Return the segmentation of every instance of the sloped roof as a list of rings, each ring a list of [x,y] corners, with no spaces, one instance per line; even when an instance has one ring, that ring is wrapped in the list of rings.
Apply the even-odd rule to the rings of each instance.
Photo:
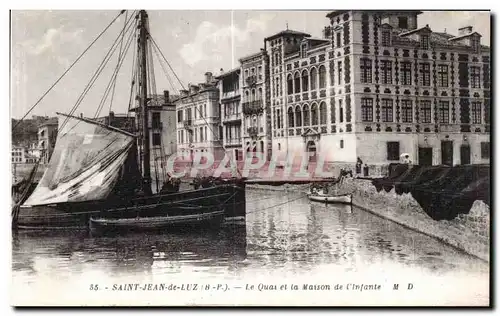
[[[215,79],[219,79],[224,77],[228,77],[227,76],[240,71],[240,68],[238,67],[222,73],[219,75],[214,77]]]
[[[50,125],[58,125],[58,118],[56,117],[52,117],[54,118],[51,118],[44,122],[39,125],[39,127]]]
[[[269,37],[265,38],[265,41],[271,40],[276,38],[279,37],[287,35],[295,35],[300,36],[309,37],[312,35],[303,32],[291,30],[284,30]]]
[[[424,31],[433,32],[427,24],[426,26],[412,30],[404,32],[399,34],[401,36],[405,36],[420,32],[426,30]]]
[[[327,39],[309,38],[307,40],[310,44],[310,48],[314,48],[330,42],[331,41]]]
[[[473,35],[477,35],[481,37],[483,37],[477,32],[473,32],[471,33],[459,36],[454,37],[449,39],[451,41],[457,40],[463,38],[468,37]]]

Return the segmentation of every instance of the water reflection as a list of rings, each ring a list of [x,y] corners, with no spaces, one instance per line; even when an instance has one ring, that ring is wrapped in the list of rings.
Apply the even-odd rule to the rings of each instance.
[[[249,260],[260,265],[264,269],[288,269],[297,273],[304,272],[328,264],[335,264],[347,271],[359,271],[370,265],[388,263],[408,267],[414,266],[436,273],[454,270],[461,271],[488,272],[488,264],[441,243],[436,240],[364,211],[348,205],[337,205],[311,202],[306,198],[295,200],[296,193],[278,194],[260,192],[250,196],[249,201],[257,201],[247,206],[248,213],[247,218],[248,233],[247,238],[247,253]],[[268,196],[273,202],[266,201]],[[285,203],[293,199],[293,203]],[[273,209],[272,205],[279,205]]]
[[[193,274],[200,278],[219,275],[228,278],[237,277],[248,271],[259,273],[284,272],[294,274],[307,273],[320,267],[334,265],[347,272],[357,272],[375,264],[395,264],[402,267],[416,267],[435,273],[454,271],[477,271],[488,273],[488,264],[468,256],[433,239],[361,210],[345,205],[329,205],[313,202],[294,193],[255,192],[249,191],[247,195],[247,217],[246,226],[217,232],[200,232],[167,234],[157,233],[136,233],[117,236],[93,236],[86,232],[74,233],[20,232],[13,236],[13,254],[12,267],[15,278],[27,283],[34,282],[37,278],[55,276],[61,280],[68,280],[73,276],[98,271],[110,276],[123,276],[137,274],[148,276]]]
[[[27,276],[35,277],[39,273],[53,273],[57,272],[58,278],[69,277],[72,273],[80,274],[88,270],[103,270],[113,276],[118,276],[137,273],[146,274],[180,272],[180,266],[192,266],[195,270],[213,272],[208,267],[223,269],[244,261],[246,257],[246,232],[244,227],[214,232],[164,234],[160,233],[131,233],[119,236],[94,236],[86,232],[55,232],[19,232],[13,236],[13,271],[23,271]]]

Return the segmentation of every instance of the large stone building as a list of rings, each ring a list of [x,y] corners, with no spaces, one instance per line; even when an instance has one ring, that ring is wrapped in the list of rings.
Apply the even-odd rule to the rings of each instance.
[[[324,29],[324,39],[314,39],[308,34],[287,30],[265,39],[265,49],[270,57],[269,79],[271,91],[273,151],[285,155],[303,155],[307,152],[315,153],[328,162],[354,164],[359,156],[364,163],[378,167],[399,161],[401,153],[408,153],[415,164],[448,164],[489,163],[490,99],[490,49],[480,43],[481,36],[470,27],[461,28],[456,35],[432,31],[428,25],[417,29],[418,11],[334,11],[327,15],[331,24]]]
[[[177,141],[178,149],[184,156],[193,158],[196,152],[209,152],[213,154],[216,159],[222,159],[224,152],[222,145],[222,127],[220,124],[219,91],[217,87],[217,82],[210,71],[205,74],[205,82],[197,85],[189,85],[189,90],[181,90],[181,95],[175,102],[177,114],[176,120],[177,124]]]
[[[221,109],[220,110],[223,135],[223,145],[227,153],[230,153],[233,159],[241,160],[243,156],[242,151],[242,112],[240,88],[241,84],[240,67],[226,72],[223,72],[218,76],[214,78],[218,80],[218,85]]]

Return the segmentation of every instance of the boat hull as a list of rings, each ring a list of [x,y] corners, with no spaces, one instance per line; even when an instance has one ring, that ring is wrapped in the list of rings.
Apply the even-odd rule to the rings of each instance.
[[[332,196],[324,195],[317,195],[309,194],[308,198],[312,201],[335,204],[352,204],[352,195],[349,194],[345,195]]]
[[[130,217],[141,216],[172,216],[205,212],[216,209],[224,209],[224,216],[225,220],[239,219],[244,221],[246,212],[245,203],[245,190],[244,185],[225,184],[219,186],[164,195],[155,195],[148,197],[135,198],[128,200],[100,201],[52,204],[48,205],[26,206],[21,206],[17,219],[16,228],[33,230],[46,229],[88,229],[89,221],[92,216]]]
[[[218,228],[224,219],[224,210],[210,212],[173,216],[154,216],[150,217],[120,218],[116,219],[110,218],[95,218],[91,217],[89,221],[89,227],[92,232],[102,232],[129,231],[162,230],[167,232],[171,231],[188,230],[192,228]]]

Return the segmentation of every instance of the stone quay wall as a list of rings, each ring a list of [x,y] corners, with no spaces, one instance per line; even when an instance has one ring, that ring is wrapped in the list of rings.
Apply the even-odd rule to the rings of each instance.
[[[455,219],[435,221],[428,216],[413,197],[409,194],[398,195],[393,190],[389,192],[382,191],[378,192],[369,180],[346,178],[338,188],[337,194],[351,193],[353,197],[353,204],[362,209],[416,231],[437,239],[455,248],[488,262],[490,258],[490,207],[481,201],[475,201],[469,213],[458,215]],[[287,184],[280,186],[249,184],[246,188],[251,190],[282,191],[296,192],[298,194],[304,194],[309,191],[310,185],[306,184],[297,185]]]
[[[378,192],[369,180],[346,178],[339,189],[339,193],[352,193],[354,205],[409,228],[438,239],[445,243],[488,262],[490,255],[490,207],[481,201],[475,201],[469,213],[458,215],[455,219],[435,221],[427,215],[410,193],[396,194],[393,189],[389,192],[382,191]]]

